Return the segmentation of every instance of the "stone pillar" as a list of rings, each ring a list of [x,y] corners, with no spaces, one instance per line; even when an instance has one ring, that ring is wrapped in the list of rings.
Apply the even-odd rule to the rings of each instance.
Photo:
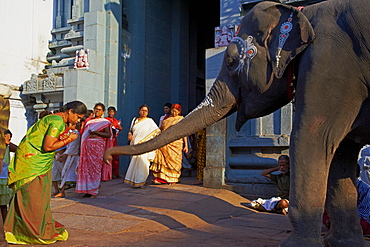
[[[226,151],[226,127],[227,121],[224,119],[206,128],[206,139],[207,137],[206,146],[206,167],[204,168],[203,183],[204,187],[215,188],[222,188],[225,184],[225,173]]]
[[[222,188],[225,184],[225,178],[226,156],[226,139],[227,123],[226,118],[206,128],[206,134],[207,138],[206,145],[206,167],[204,168],[203,183],[204,187],[215,188]],[[223,54],[226,48],[225,46],[220,48],[212,48],[206,50],[206,92],[208,93],[215,80],[216,79],[223,60]]]

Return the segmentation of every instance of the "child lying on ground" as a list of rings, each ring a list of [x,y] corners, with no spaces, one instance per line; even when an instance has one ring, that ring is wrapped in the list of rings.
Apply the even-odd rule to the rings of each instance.
[[[281,213],[285,215],[289,212],[288,211],[289,201],[285,199],[281,199],[280,197],[273,197],[270,199],[263,199],[259,198],[256,200],[251,201],[250,205],[248,205],[252,208],[262,212],[270,212]]]

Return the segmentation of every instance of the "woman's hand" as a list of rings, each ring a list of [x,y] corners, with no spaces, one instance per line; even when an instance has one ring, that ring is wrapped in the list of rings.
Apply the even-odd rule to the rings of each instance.
[[[92,136],[90,137],[95,137],[110,138],[111,136],[111,132],[110,127],[107,127],[105,128],[101,131],[95,131],[89,130],[89,132],[88,133]]]
[[[58,157],[57,161],[61,162],[61,163],[65,162],[65,161],[68,156],[67,154],[62,154]]]
[[[46,135],[44,139],[43,148],[46,152],[49,152],[54,151],[61,148],[67,144],[68,142],[68,138],[67,138],[63,140],[59,140],[58,138],[47,135]]]
[[[73,132],[68,136],[67,140],[69,138],[71,139],[70,143],[71,142],[77,139],[78,135],[78,134]]]
[[[133,136],[131,132],[128,132],[128,141],[131,141],[133,138]]]
[[[188,148],[187,137],[183,137],[183,143],[184,145],[183,150],[186,155],[188,152]]]

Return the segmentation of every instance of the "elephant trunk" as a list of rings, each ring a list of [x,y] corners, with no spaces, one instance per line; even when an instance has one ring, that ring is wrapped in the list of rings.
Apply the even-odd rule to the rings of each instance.
[[[206,97],[196,108],[177,124],[172,126],[156,137],[147,142],[136,145],[112,147],[108,152],[112,155],[138,155],[157,149],[183,137],[190,135],[220,120],[224,117],[236,111],[236,100],[234,96],[230,91],[228,87],[224,82],[216,81],[210,90],[210,91]]]

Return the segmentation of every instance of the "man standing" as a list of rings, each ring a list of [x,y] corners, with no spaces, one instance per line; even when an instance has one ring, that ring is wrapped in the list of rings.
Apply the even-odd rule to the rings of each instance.
[[[111,105],[108,109],[108,117],[105,118],[108,120],[112,123],[113,142],[113,146],[118,146],[117,139],[117,137],[120,131],[122,131],[121,122],[115,118],[116,110],[116,108],[112,106]],[[121,178],[121,176],[119,174],[119,157],[118,155],[114,155],[113,157],[112,164],[112,178],[115,179]]]
[[[163,120],[168,119],[166,118],[170,117],[171,113],[171,109],[172,105],[171,103],[168,103],[164,104],[164,113],[166,113],[162,116],[160,118],[158,127],[160,128]]]
[[[4,157],[6,149],[5,136],[4,132],[8,129],[8,126],[10,114],[10,106],[8,98],[10,97],[12,93],[9,87],[4,86],[0,84],[0,159],[1,171],[2,169],[2,164]],[[6,240],[5,239],[3,223],[2,224],[3,220],[1,220],[0,225],[0,247],[8,246],[8,244]]]

